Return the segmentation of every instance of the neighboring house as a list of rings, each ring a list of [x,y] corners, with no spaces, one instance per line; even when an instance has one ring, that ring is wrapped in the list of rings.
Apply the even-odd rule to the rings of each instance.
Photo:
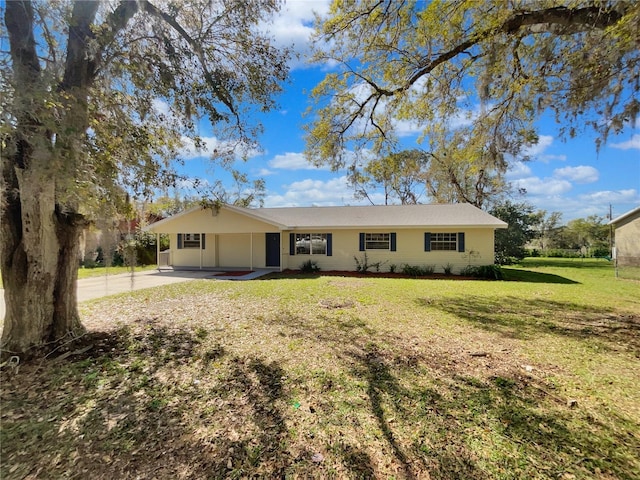
[[[610,221],[608,225],[613,225],[615,229],[615,257],[618,266],[640,266],[640,206]]]
[[[308,260],[314,261],[323,270],[353,271],[357,268],[355,258],[363,261],[365,253],[369,264],[380,262],[381,271],[387,271],[393,264],[399,269],[404,264],[415,266],[433,265],[438,272],[448,265],[456,272],[469,265],[485,265],[494,263],[494,234],[496,229],[508,227],[506,223],[469,204],[438,204],[434,205],[316,207],[270,208],[250,209],[227,205],[214,209],[199,206],[147,226],[146,230],[159,234],[170,234],[170,250],[161,254],[161,266],[208,268],[240,267],[252,269],[257,268],[297,269]]]

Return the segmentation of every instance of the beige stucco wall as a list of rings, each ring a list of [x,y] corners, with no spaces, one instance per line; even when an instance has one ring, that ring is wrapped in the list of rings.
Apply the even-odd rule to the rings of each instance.
[[[617,261],[619,266],[640,266],[640,215],[636,215],[635,218],[631,217],[616,225],[615,232],[615,241]]]
[[[219,234],[228,233],[236,234],[239,233],[274,232],[274,226],[251,218],[226,209],[222,209],[216,213],[210,209],[203,209],[201,210],[192,212],[173,218],[170,222],[162,223],[158,226],[151,225],[149,230],[154,232],[178,234],[179,233],[215,233]]]
[[[281,269],[298,269],[306,260],[313,259],[322,270],[337,270],[352,271],[356,269],[355,256],[363,261],[365,252],[359,252],[359,233],[396,233],[396,251],[370,250],[366,252],[369,264],[381,262],[381,271],[388,271],[393,264],[398,272],[405,263],[414,266],[433,266],[436,272],[442,272],[444,266],[450,264],[455,274],[468,265],[485,265],[494,263],[494,232],[493,228],[401,229],[353,229],[295,230],[299,233],[332,233],[332,256],[320,255],[289,255],[290,230],[281,231]],[[210,209],[202,209],[173,219],[150,230],[170,234],[170,266],[211,268],[220,267],[241,267],[264,268],[266,263],[266,248],[265,233],[277,233],[279,227],[224,209],[214,215]],[[438,251],[424,252],[424,231],[435,233],[444,232],[457,233],[463,231],[465,235],[465,252]],[[177,233],[206,233],[205,249],[177,249]]]
[[[264,268],[266,255],[265,252],[265,233],[257,234],[237,234],[221,235],[219,238],[219,267],[239,267]]]
[[[266,258],[266,242],[264,233],[242,234],[225,234],[219,235],[207,233],[205,237],[205,248],[201,250],[194,248],[177,249],[177,234],[170,234],[170,257],[169,264],[173,266],[205,268],[226,267],[265,268]],[[182,232],[186,233],[200,233],[198,232]]]
[[[400,270],[403,264],[408,264],[414,266],[434,266],[436,272],[442,272],[445,265],[452,264],[454,274],[458,272],[467,265],[485,265],[494,263],[494,231],[490,229],[469,229],[465,230],[455,229],[428,229],[432,233],[465,231],[465,253],[446,251],[438,251],[424,252],[424,237],[425,229],[395,229],[397,241],[395,251],[370,250],[366,251],[368,264],[373,264],[381,261],[380,271],[388,271],[391,265],[396,265],[396,271]],[[305,231],[300,233],[332,233],[332,256],[320,255],[289,255],[289,232],[283,233],[283,268],[298,269],[306,261],[310,259],[316,262],[322,270],[334,270],[353,271],[357,268],[354,256],[364,260],[364,252],[359,252],[359,233],[391,233],[391,231],[377,230],[355,230],[313,231]]]

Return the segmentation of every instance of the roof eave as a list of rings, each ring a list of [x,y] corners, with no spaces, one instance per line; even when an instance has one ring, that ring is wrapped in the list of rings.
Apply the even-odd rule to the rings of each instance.
[[[607,225],[614,225],[620,222],[637,213],[640,213],[640,206],[633,209],[631,211],[627,212],[616,218],[611,220]]]

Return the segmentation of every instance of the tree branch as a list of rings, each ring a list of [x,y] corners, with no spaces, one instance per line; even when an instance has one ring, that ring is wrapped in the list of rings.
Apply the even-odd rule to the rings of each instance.
[[[5,23],[9,36],[10,42],[10,50],[17,82],[20,83],[24,81],[29,83],[34,81],[39,75],[41,69],[36,50],[36,44],[34,36],[33,27],[34,12],[31,2],[27,1],[8,1],[5,7]]]
[[[603,11],[601,8],[593,6],[575,9],[563,7],[554,7],[538,11],[517,13],[503,23],[499,27],[479,32],[466,41],[459,44],[450,50],[441,54],[422,67],[401,86],[391,91],[377,88],[375,89],[382,95],[392,96],[406,91],[422,77],[426,75],[442,64],[454,58],[468,49],[495,35],[502,33],[513,35],[522,27],[531,26],[539,26],[539,29],[531,30],[531,33],[541,33],[545,32],[559,34],[552,26],[556,25],[572,28],[561,31],[565,34],[595,29],[603,29],[614,24],[622,18],[623,14],[613,9]]]
[[[240,123],[239,113],[237,113],[232,100],[220,87],[207,67],[206,60],[201,47],[177,21],[174,17],[162,11],[157,8],[147,0],[142,0],[141,5],[146,12],[164,21],[172,27],[189,45],[197,56],[199,60],[204,73],[205,79],[217,98],[224,104],[235,117],[239,125]]]

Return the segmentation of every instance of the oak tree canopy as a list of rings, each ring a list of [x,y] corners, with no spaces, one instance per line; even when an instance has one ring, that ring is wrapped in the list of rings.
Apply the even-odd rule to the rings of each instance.
[[[575,137],[590,128],[597,133],[596,147],[637,119],[640,109],[640,3],[615,0],[511,0],[499,1],[449,0],[445,1],[347,0],[334,2],[327,17],[317,19],[318,25],[314,60],[332,68],[313,92],[314,104],[309,111],[311,122],[307,128],[307,155],[312,163],[338,169],[347,167],[351,174],[363,173],[368,158],[380,158],[397,150],[399,138],[410,132],[419,132],[423,148],[440,167],[435,173],[442,181],[460,185],[468,183],[467,195],[451,192],[463,202],[475,197],[473,190],[489,178],[498,190],[510,158],[523,154],[523,148],[538,142],[534,124],[542,114],[554,114],[561,138]]]
[[[75,285],[77,277],[79,232],[97,215],[124,198],[124,191],[143,194],[176,178],[171,164],[186,141],[200,147],[199,122],[208,120],[221,142],[216,156],[223,161],[254,145],[260,125],[248,121],[250,112],[269,110],[288,73],[286,49],[276,48],[265,30],[270,17],[280,8],[279,0],[196,0],[153,2],[147,0],[113,1],[5,1],[1,37],[9,40],[0,53],[0,83],[2,87],[0,218],[0,265],[5,292],[6,310],[1,346],[4,352],[31,353],[44,345],[58,342],[82,331],[77,311]]]

